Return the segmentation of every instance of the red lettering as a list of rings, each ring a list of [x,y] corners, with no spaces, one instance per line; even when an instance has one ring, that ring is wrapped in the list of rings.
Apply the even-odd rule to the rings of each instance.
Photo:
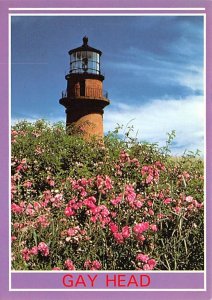
[[[151,281],[150,276],[146,274],[142,274],[130,275],[130,276],[127,282],[126,281],[126,274],[106,274],[106,287],[134,287],[136,288],[140,286],[141,287],[145,287],[149,286]],[[73,287],[94,287],[96,279],[97,279],[98,275],[93,275],[87,274],[83,276],[84,275],[79,275],[74,279],[72,274],[67,274],[63,276],[62,281],[63,285],[70,288]],[[86,283],[86,279],[87,277],[87,281]]]
[[[118,287],[125,287],[126,286],[125,281],[125,274],[119,274],[118,277]],[[121,278],[124,277],[124,279]],[[121,283],[124,282],[124,284]]]
[[[94,287],[94,283],[97,277],[97,276],[96,274],[93,278],[89,275],[87,275],[89,279],[91,282],[91,287]]]
[[[81,275],[79,275],[76,281],[75,286],[76,287],[78,287],[78,285],[84,285],[82,286],[86,287],[86,283],[83,276]]]
[[[128,287],[131,285],[136,285],[134,286],[138,287],[138,284],[136,279],[134,275],[131,275],[127,286]]]
[[[64,286],[67,287],[73,287],[73,279],[72,281],[73,277],[71,274],[68,274],[63,276],[63,281],[62,281]]]
[[[111,282],[114,284],[112,285],[116,287],[116,275],[113,275],[113,278],[110,278],[108,274],[106,276],[106,286],[108,287],[110,282]]]
[[[150,280],[151,282],[150,277],[149,275],[148,275],[140,275],[140,286],[149,286],[150,284]]]

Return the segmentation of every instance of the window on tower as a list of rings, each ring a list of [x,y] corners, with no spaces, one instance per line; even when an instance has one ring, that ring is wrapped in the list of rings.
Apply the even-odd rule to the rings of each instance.
[[[71,57],[70,68],[70,73],[85,73],[96,74],[100,74],[100,57],[99,53],[88,51],[79,51],[71,54],[70,59]]]

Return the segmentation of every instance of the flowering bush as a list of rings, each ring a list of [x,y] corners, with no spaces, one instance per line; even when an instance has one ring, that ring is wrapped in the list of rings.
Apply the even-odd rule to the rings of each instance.
[[[191,154],[178,158],[171,157],[168,146],[170,139],[165,147],[160,148],[156,145],[138,142],[127,135],[123,141],[117,137],[117,132],[111,133],[106,137],[104,143],[94,140],[85,142],[80,136],[67,135],[62,123],[51,126],[42,121],[35,123],[20,122],[12,127],[11,198],[12,226],[12,268],[18,270],[202,270],[204,258],[204,209],[203,204],[204,192],[203,159]]]

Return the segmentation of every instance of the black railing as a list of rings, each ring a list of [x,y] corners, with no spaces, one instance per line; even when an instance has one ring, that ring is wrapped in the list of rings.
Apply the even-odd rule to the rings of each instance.
[[[109,91],[103,90],[103,97],[109,99],[108,92]]]
[[[83,73],[91,74],[95,74],[99,75],[101,74],[100,70],[89,68],[77,68],[73,69],[70,69],[69,73],[72,74],[85,74]]]
[[[63,90],[62,93],[62,98],[67,98],[67,90]]]

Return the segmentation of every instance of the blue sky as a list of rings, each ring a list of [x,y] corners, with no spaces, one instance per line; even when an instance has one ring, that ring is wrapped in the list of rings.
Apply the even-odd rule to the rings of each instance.
[[[139,139],[164,145],[168,133],[176,129],[176,138],[173,147],[173,154],[181,154],[186,150],[203,150],[204,133],[203,46],[203,16],[113,16],[78,17],[68,16],[13,16],[12,21],[12,97],[11,110],[13,123],[20,119],[33,120],[43,118],[52,122],[65,121],[65,108],[58,103],[61,93],[66,87],[65,75],[68,71],[69,65],[69,58],[68,51],[81,45],[83,36],[88,35],[90,45],[103,51],[101,62],[102,70],[105,75],[104,89],[108,91],[111,104],[105,109],[104,118],[104,125],[105,133],[115,128],[117,123],[125,125],[130,121],[130,125],[133,125]]]

